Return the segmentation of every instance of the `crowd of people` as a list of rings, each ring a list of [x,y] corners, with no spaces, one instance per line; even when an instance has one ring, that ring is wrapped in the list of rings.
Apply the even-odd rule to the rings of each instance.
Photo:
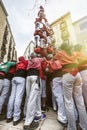
[[[53,105],[53,109],[58,111],[57,112],[57,118],[58,122],[62,124],[63,126],[67,126],[67,130],[77,130],[77,124],[79,124],[79,127],[83,130],[87,130],[87,114],[86,110],[87,106],[87,57],[84,53],[77,50],[73,49],[73,53],[72,51],[69,53],[63,50],[57,50],[55,54],[50,53],[45,57],[40,56],[35,53],[32,53],[30,59],[26,60],[23,56],[19,57],[18,62],[16,61],[10,61],[3,63],[0,64],[0,120],[4,119],[3,118],[3,105],[7,106],[6,115],[6,122],[8,123],[12,121],[13,121],[13,125],[17,125],[23,118],[24,122],[23,129],[26,130],[31,130],[36,129],[39,125],[39,121],[45,119],[47,115],[43,113],[42,110],[46,111],[46,86],[47,78],[49,75],[50,79],[50,84],[52,92]],[[55,103],[55,108],[54,106]]]

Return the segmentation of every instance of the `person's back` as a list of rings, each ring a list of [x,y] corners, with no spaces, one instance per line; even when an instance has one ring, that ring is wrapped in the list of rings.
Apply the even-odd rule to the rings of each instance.
[[[0,65],[0,71],[6,73],[8,72],[11,66],[15,66],[17,64],[14,62],[9,61],[7,62],[6,62]]]
[[[79,64],[78,63],[78,62],[75,56],[74,58],[72,55],[69,55],[65,52],[67,51],[59,51],[55,54],[54,58],[55,60],[59,60],[62,64],[63,65],[75,63]]]
[[[11,67],[16,65],[16,63],[15,62],[7,61],[9,62],[2,63],[0,66],[0,92],[1,92],[3,85],[3,80],[6,75],[8,72],[10,68]]]
[[[39,78],[40,75],[41,63],[43,60],[43,58],[40,58],[36,57],[35,53],[32,53],[31,56],[31,58],[28,62],[27,72],[26,85],[26,97],[24,110],[24,114],[26,118],[25,117],[24,129],[29,128],[29,127],[33,120],[35,116],[35,115],[41,118],[41,104],[40,99],[41,101],[40,89],[40,85],[39,87],[40,81],[39,83],[40,79],[39,81],[40,76]]]
[[[0,96],[0,112],[1,116],[0,114],[0,120],[4,120],[6,117],[7,105],[8,101],[11,91],[11,81],[13,77],[15,70],[16,66],[15,68],[16,65],[11,67],[10,68],[8,72],[5,76],[3,80],[3,86]],[[3,109],[3,105],[4,107],[6,109]],[[4,110],[4,111],[3,112],[3,110]]]
[[[25,83],[26,73],[28,62],[22,55],[20,58],[19,56],[19,61],[16,65],[16,73],[15,71],[14,76],[12,80],[12,89],[8,104],[7,117],[7,121],[8,123],[13,120],[13,125],[16,125],[20,122],[21,118],[21,104],[22,100],[25,90]],[[13,116],[14,114],[14,118]]]
[[[57,52],[56,58],[60,58],[58,59],[61,60],[63,65],[63,69],[62,69],[64,73],[62,77],[63,92],[64,96],[65,106],[67,116],[68,124],[67,128],[69,128],[73,130],[74,130],[78,129],[76,127],[76,120],[78,120],[77,114],[75,117],[76,111],[75,113],[75,108],[78,112],[79,116],[80,127],[83,129],[87,129],[87,119],[85,107],[82,93],[82,81],[81,76],[79,72],[78,65],[79,67],[78,57],[74,56],[73,52],[71,56],[70,56],[63,53],[60,53],[59,56]]]
[[[19,61],[16,65],[16,72],[14,73],[14,77],[24,77],[25,78],[26,77],[26,73],[28,62],[29,61],[25,60],[23,56],[20,56],[19,59]]]
[[[41,67],[41,63],[43,60],[43,58],[40,58],[36,57],[36,55],[32,53],[31,55],[31,59],[28,61],[27,72],[27,76],[31,75],[35,75],[39,76],[40,71]]]

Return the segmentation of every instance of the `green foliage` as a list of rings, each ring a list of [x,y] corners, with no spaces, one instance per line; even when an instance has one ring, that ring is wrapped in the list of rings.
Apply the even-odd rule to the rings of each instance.
[[[65,51],[69,54],[73,53],[72,52],[73,46],[72,44],[64,43],[60,45],[62,46],[59,47],[60,50],[64,50]]]
[[[83,48],[83,45],[79,44],[75,44],[77,45],[74,45],[74,51],[78,51],[81,52]]]

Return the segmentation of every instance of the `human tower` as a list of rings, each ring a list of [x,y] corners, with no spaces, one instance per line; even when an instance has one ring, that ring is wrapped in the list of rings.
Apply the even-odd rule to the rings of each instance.
[[[45,14],[44,9],[41,5],[39,8],[41,9],[38,11],[38,17],[36,18],[34,24],[35,22],[35,29],[34,36],[35,46],[35,50],[34,48],[35,53],[43,57],[46,56],[48,55],[46,54],[52,53],[51,42],[52,44],[52,30],[49,24]]]

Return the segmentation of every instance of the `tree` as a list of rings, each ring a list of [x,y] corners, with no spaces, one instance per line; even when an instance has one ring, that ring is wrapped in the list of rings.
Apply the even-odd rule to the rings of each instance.
[[[59,49],[62,50],[66,51],[68,54],[71,54],[73,49],[73,45],[72,44],[64,43],[60,45]]]

